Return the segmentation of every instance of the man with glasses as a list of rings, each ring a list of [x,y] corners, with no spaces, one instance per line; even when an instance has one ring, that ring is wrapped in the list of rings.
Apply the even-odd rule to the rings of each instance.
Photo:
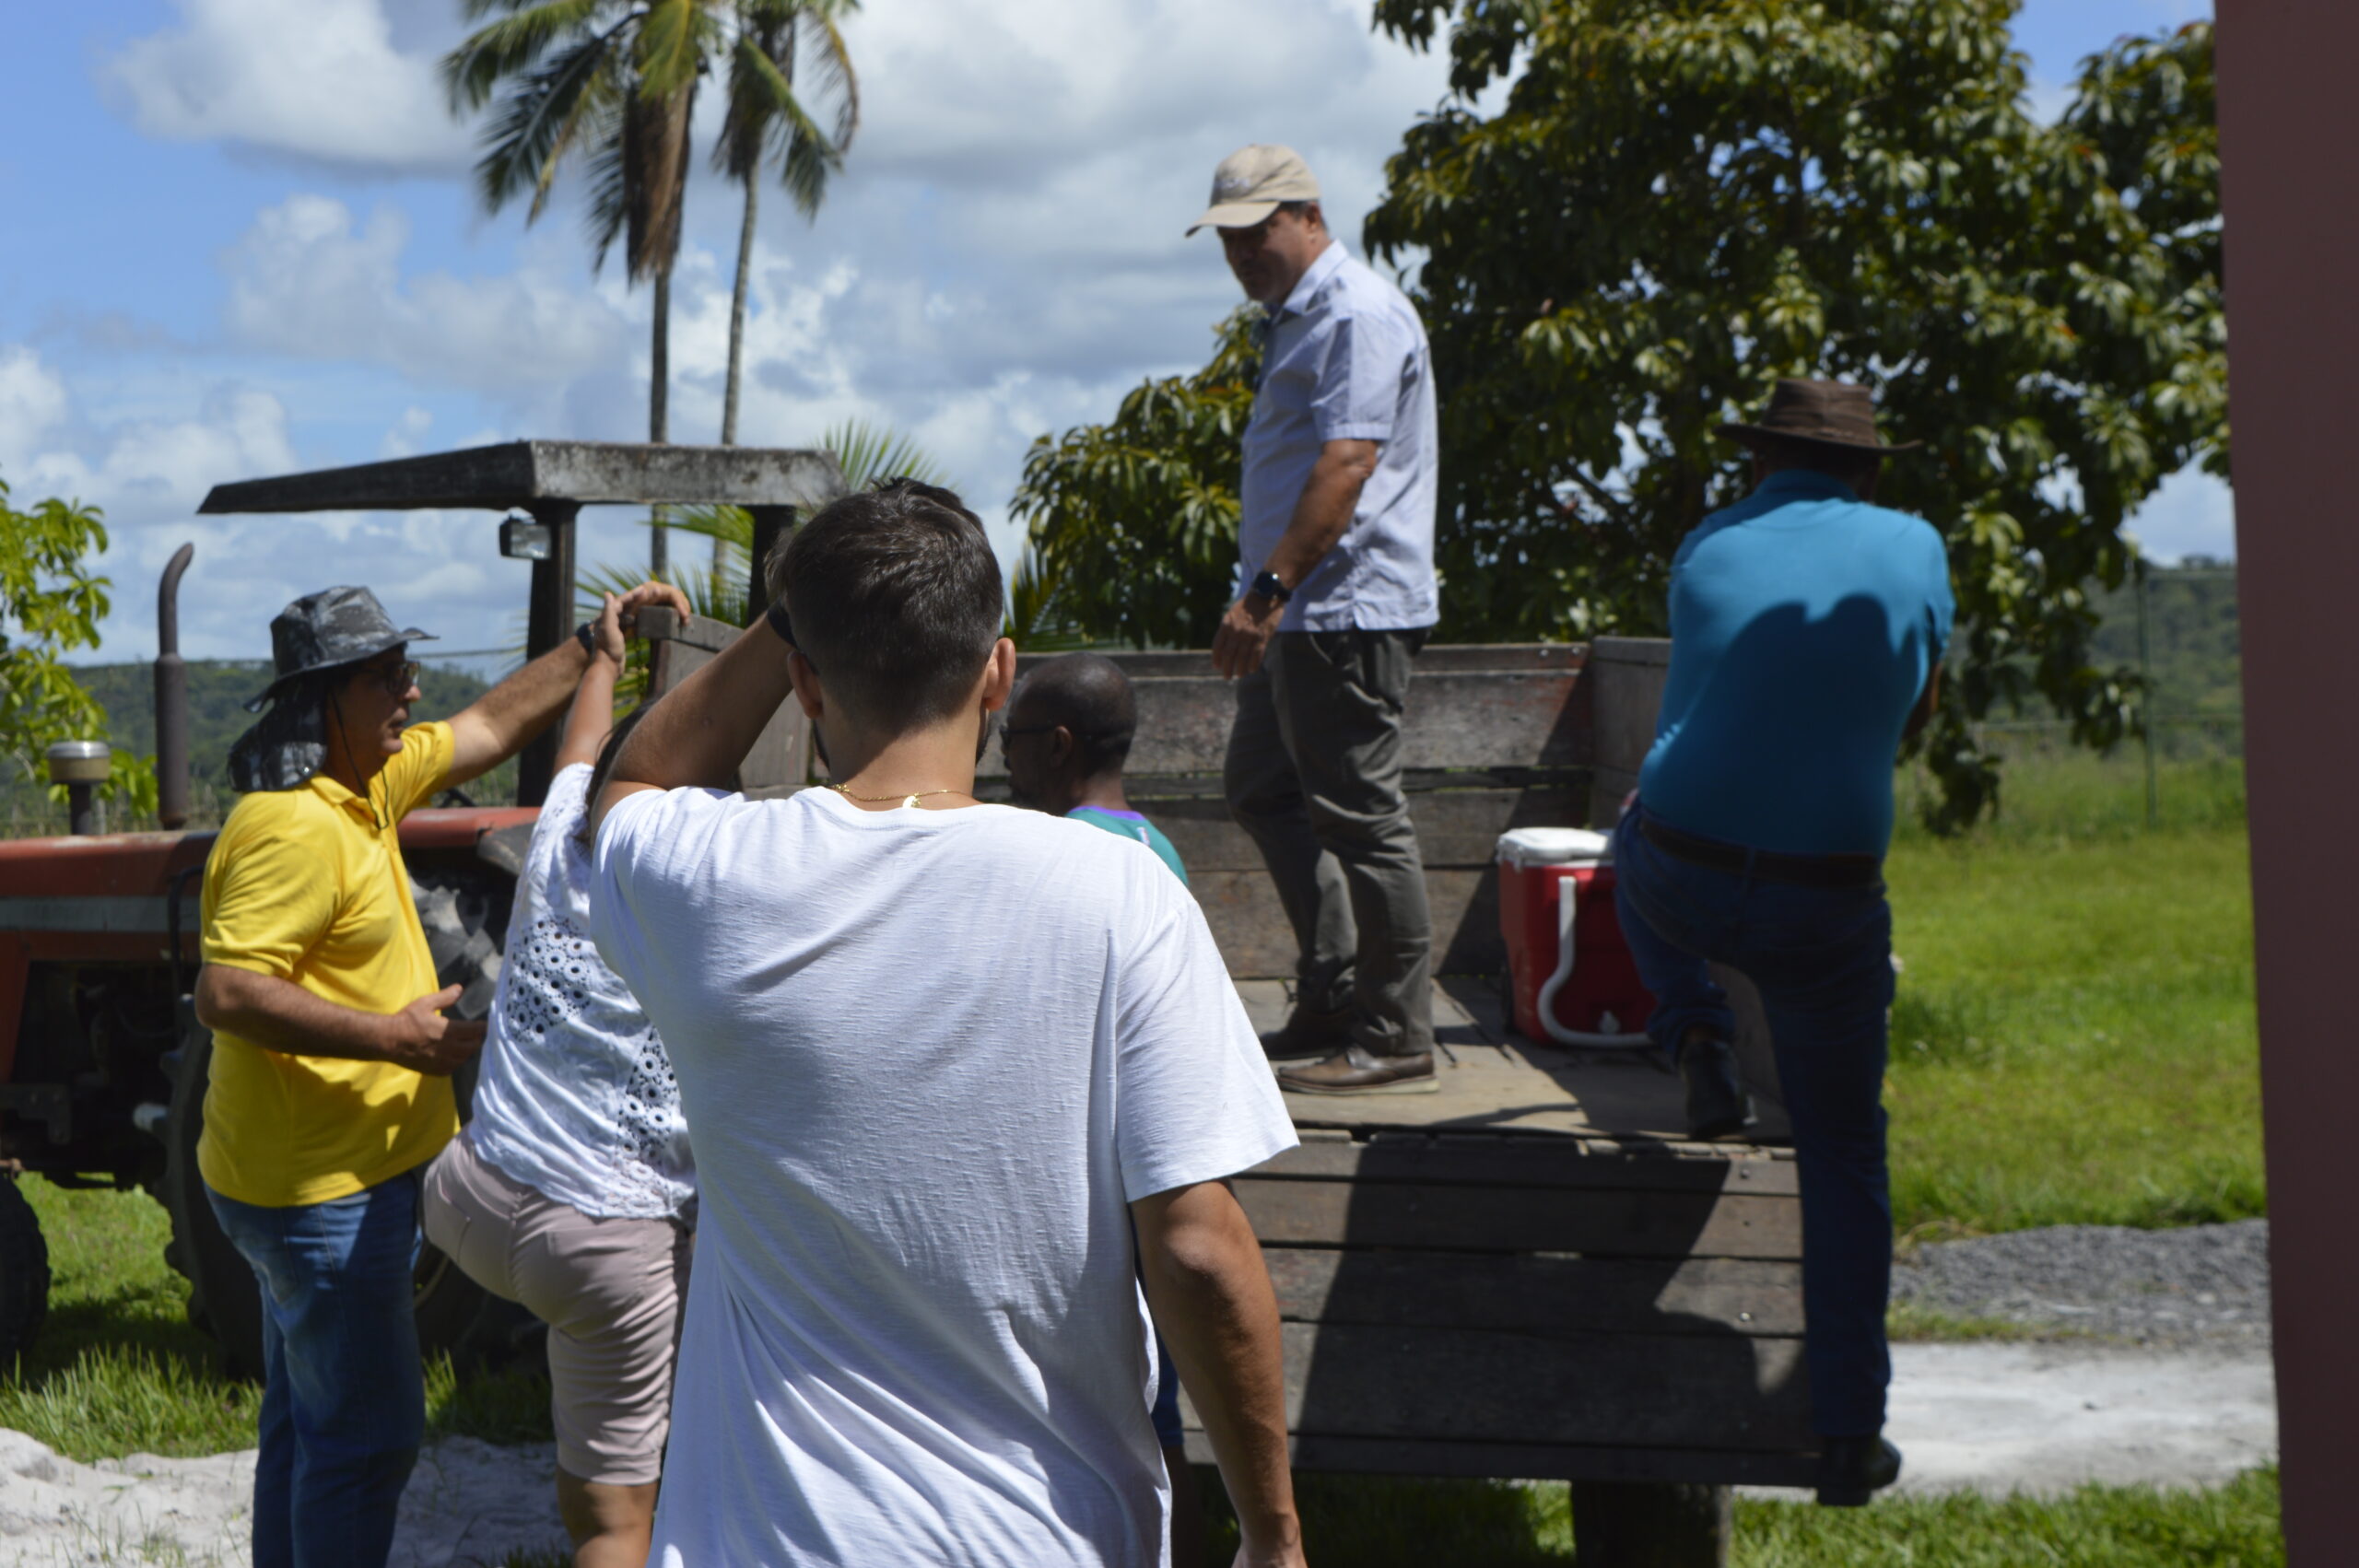
[[[422,1373],[411,1303],[419,1174],[458,1129],[449,1075],[481,1047],[484,1024],[443,1017],[461,988],[440,989],[410,892],[397,832],[402,818],[442,789],[479,777],[522,749],[565,709],[593,651],[584,635],[534,660],[447,721],[408,724],[419,669],[405,649],[428,634],[396,627],[367,588],[336,587],[292,602],[272,623],[276,678],[248,707],[269,710],[231,748],[231,782],[242,793],[205,863],[196,1014],[215,1034],[198,1163],[217,1218],[262,1284],[265,1377],[254,1486],[252,1551],[256,1568],[320,1563],[383,1564],[425,1420]],[[621,601],[626,613],[657,601],[687,613],[678,590],[648,583]]]

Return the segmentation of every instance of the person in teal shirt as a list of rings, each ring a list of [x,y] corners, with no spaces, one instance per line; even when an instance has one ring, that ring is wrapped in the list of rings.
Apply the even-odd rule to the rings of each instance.
[[[1136,699],[1127,676],[1113,661],[1098,654],[1083,652],[1056,657],[1025,675],[1012,697],[1000,732],[1012,800],[1019,806],[1066,817],[1143,843],[1186,885],[1186,868],[1169,838],[1127,802],[1122,777],[1137,724]],[[1172,1484],[1171,1562],[1185,1564],[1203,1561],[1202,1508],[1193,1472],[1187,1461],[1178,1402],[1179,1385],[1170,1359],[1158,1336],[1159,1383],[1151,1415]]]
[[[1169,839],[1143,814],[1129,808],[1122,776],[1137,722],[1135,699],[1128,678],[1111,660],[1095,653],[1074,653],[1052,660],[1027,675],[1011,701],[1001,733],[1013,802],[1020,806],[1072,818],[1141,842],[1157,855],[1185,884],[1188,879],[1184,864]]]

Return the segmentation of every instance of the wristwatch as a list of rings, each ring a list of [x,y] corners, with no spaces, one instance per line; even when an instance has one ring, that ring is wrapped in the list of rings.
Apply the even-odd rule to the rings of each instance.
[[[1281,606],[1291,601],[1291,591],[1273,570],[1264,569],[1253,579],[1248,590],[1248,595],[1267,599]]]
[[[599,652],[595,622],[584,622],[577,626],[574,636],[586,654],[593,657]]]

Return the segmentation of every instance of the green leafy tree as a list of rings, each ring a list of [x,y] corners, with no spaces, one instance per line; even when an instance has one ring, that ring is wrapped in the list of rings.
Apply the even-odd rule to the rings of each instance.
[[[1874,388],[1891,436],[1926,442],[1921,454],[1887,463],[1881,499],[1929,518],[1949,541],[1963,632],[1942,715],[1926,741],[1952,825],[1995,802],[1997,768],[1970,741],[1967,722],[1999,707],[2044,698],[2091,745],[2116,743],[2135,718],[2135,676],[2092,664],[2093,591],[2119,584],[2135,554],[2121,523],[2164,478],[2193,459],[2224,464],[2224,341],[2209,24],[2118,46],[2084,64],[2072,107],[2053,128],[2030,118],[2009,0],[1378,0],[1377,25],[1420,48],[1449,30],[1452,98],[1409,131],[1365,235],[1375,255],[1421,263],[1415,283],[1442,392],[1444,636],[1485,638],[1661,633],[1669,557],[1686,531],[1750,487],[1743,455],[1712,428],[1756,409],[1777,376],[1839,377]],[[1504,106],[1485,116],[1474,103],[1504,81]]]
[[[1452,97],[1409,130],[1364,236],[1372,254],[1405,265],[1433,343],[1441,413],[1442,637],[1471,641],[1661,633],[1670,556],[1702,516],[1750,488],[1744,455],[1711,431],[1756,409],[1779,375],[1840,377],[1875,388],[1890,434],[1927,449],[1887,465],[1881,499],[1928,517],[1949,541],[1962,623],[1942,711],[1923,743],[1942,787],[1938,823],[1962,825],[1996,802],[1997,767],[1971,741],[1972,720],[2032,704],[2050,704],[2085,744],[2111,745],[2140,719],[2134,673],[2092,660],[2099,597],[2122,582],[2135,554],[2122,521],[2169,474],[2194,460],[2225,474],[2224,357],[2210,25],[2122,42],[2083,64],[2071,105],[2054,127],[2030,118],[2006,0],[1379,0],[1377,25],[1420,49],[1449,40]],[[1036,443],[1015,501],[1065,609],[1087,633],[1141,643],[1203,645],[1232,589],[1238,436],[1250,408],[1246,312],[1231,320],[1205,372],[1141,385],[1113,420]]]
[[[110,611],[109,579],[91,571],[88,562],[108,546],[100,509],[51,497],[21,511],[9,505],[9,487],[0,480],[0,759],[14,784],[47,787],[45,750],[55,742],[103,738],[107,732],[106,710],[80,686],[63,660],[70,652],[100,647],[100,624]],[[117,747],[101,795],[145,814],[157,809],[153,756],[135,757]]]
[[[1193,375],[1149,380],[1128,393],[1112,421],[1038,439],[1028,454],[1011,514],[1027,526],[1032,579],[1026,609],[1041,626],[1060,627],[1065,637],[1126,641],[1136,646],[1205,647],[1235,589],[1241,439],[1252,405],[1255,357],[1250,335],[1258,306],[1234,312],[1217,330],[1217,346],[1210,365]]]

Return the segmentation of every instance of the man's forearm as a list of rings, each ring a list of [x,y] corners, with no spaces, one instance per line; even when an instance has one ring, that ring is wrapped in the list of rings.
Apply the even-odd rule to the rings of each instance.
[[[1285,1425],[1285,1388],[1277,1306],[1257,1241],[1233,1195],[1216,1181],[1159,1196],[1133,1207],[1140,1223],[1142,1271],[1154,1316],[1197,1409],[1250,1547],[1285,1554],[1299,1549],[1299,1525],[1294,1504]]]
[[[559,769],[575,764],[592,765],[613,726],[614,692],[621,668],[610,658],[594,653],[577,686],[570,712],[554,765]]]
[[[1341,441],[1322,450],[1297,501],[1286,531],[1263,565],[1290,588],[1300,585],[1349,530],[1363,487],[1375,468],[1375,443]]]
[[[494,767],[534,739],[560,714],[576,691],[591,656],[577,638],[568,638],[487,691],[452,721],[460,740],[452,768],[452,782],[463,782]]]
[[[738,767],[777,710],[792,693],[786,645],[766,623],[758,622],[655,704],[621,746],[608,785],[668,790],[697,787],[729,788]]]
[[[200,973],[196,999],[199,1020],[209,1028],[228,1032],[252,1044],[285,1053],[366,1060],[391,1059],[386,1041],[386,1016],[363,1012],[326,1000],[291,982],[276,977],[220,965],[207,965]]]

